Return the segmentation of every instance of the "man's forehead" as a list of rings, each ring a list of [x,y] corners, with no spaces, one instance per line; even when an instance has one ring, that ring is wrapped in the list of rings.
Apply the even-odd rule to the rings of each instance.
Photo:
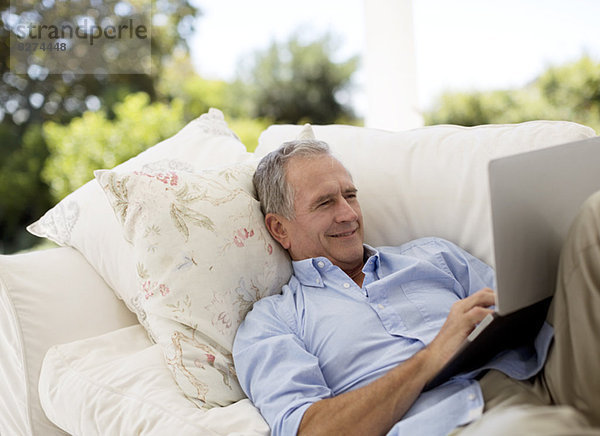
[[[332,197],[337,195],[340,193],[344,194],[356,192],[357,190],[354,184],[349,176],[347,176],[342,179],[333,177],[317,183],[317,180],[307,180],[307,183],[305,184],[297,190],[296,194],[298,194],[310,202],[315,202],[328,197]]]
[[[309,192],[306,192],[307,196],[316,199],[336,195],[341,192],[342,194],[356,192],[357,190],[352,182],[348,177],[348,181],[346,182],[339,183],[335,181],[331,181],[316,185],[316,187]]]
[[[286,177],[287,181],[295,191],[309,189],[314,192],[315,187],[327,182],[335,182],[339,184],[339,180],[345,185],[353,185],[352,178],[350,174],[340,161],[333,156],[325,154],[326,155],[306,156],[299,156],[292,159],[287,163],[286,172]]]

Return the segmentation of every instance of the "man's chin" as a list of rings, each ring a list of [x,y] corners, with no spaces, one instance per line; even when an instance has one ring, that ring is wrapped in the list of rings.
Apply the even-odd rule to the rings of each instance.
[[[360,263],[362,264],[364,260],[364,248],[362,242],[361,243],[348,247],[339,248],[336,252],[336,257],[340,263],[353,266]]]

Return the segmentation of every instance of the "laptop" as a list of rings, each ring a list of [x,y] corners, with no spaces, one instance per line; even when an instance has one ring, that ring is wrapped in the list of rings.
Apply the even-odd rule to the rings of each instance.
[[[457,352],[435,377],[426,385],[425,390],[438,386],[457,374],[469,372],[482,366],[501,351],[530,343],[534,340],[545,319],[555,289],[560,251],[570,227],[582,204],[591,194],[600,189],[600,136],[583,140],[494,159],[489,162],[488,170],[496,277],[497,282],[495,312],[489,315],[477,326]]]

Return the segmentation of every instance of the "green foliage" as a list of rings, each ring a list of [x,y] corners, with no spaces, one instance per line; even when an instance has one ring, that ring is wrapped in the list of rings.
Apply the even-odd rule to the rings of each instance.
[[[162,96],[168,98],[176,98],[183,102],[186,122],[206,112],[212,107],[221,109],[224,113],[231,114],[228,109],[230,105],[229,101],[230,95],[228,82],[220,80],[211,80],[205,79],[196,74],[187,53],[183,51],[177,51],[164,66],[163,73],[159,79],[157,89]]]
[[[562,66],[550,68],[537,80],[535,84],[549,106],[553,108],[555,118],[575,121],[592,127],[600,132],[600,64],[586,56],[578,61]]]
[[[186,49],[186,39],[192,31],[194,18],[200,12],[189,0],[134,0],[130,2],[77,0],[65,1],[0,1],[0,252],[12,252],[33,244],[37,240],[25,231],[25,226],[41,216],[53,203],[48,186],[41,178],[42,168],[46,167],[44,179],[50,181],[51,174],[56,173],[58,178],[53,193],[54,201],[74,187],[91,177],[91,161],[82,166],[84,160],[73,156],[54,156],[47,166],[43,164],[49,153],[41,130],[44,123],[57,126],[62,124],[75,131],[75,125],[68,124],[73,118],[82,117],[82,131],[96,124],[104,128],[103,133],[86,132],[94,142],[110,128],[107,121],[121,117],[112,110],[129,95],[138,92],[144,92],[153,101],[159,100],[156,84],[171,54]],[[40,59],[26,74],[17,74],[9,68],[11,34],[15,34],[16,24],[60,24],[65,17],[70,24],[80,14],[73,8],[82,7],[88,9],[84,14],[106,19],[114,24],[127,23],[138,6],[144,7],[152,5],[151,74],[107,74],[100,71],[94,74],[79,74],[71,70],[73,63],[59,60],[61,74],[49,74],[42,61],[52,61],[48,54],[38,52],[34,57]],[[120,65],[138,62],[137,53],[116,42],[110,48],[112,54],[126,52],[114,62]],[[126,143],[132,144],[141,133],[137,124],[135,131],[127,132],[122,119],[119,124]],[[118,161],[127,153],[116,150],[106,152],[106,158],[94,157],[94,162]],[[168,118],[148,128],[153,132],[163,124],[172,125],[174,119]],[[99,109],[103,111],[82,116],[86,111]],[[116,140],[118,128],[109,140]],[[85,132],[81,131],[79,140],[84,141]],[[54,128],[53,134],[59,136],[60,129]],[[69,175],[69,166],[75,173]],[[86,151],[83,147],[80,152],[85,155]],[[140,138],[140,144],[148,138]],[[168,95],[162,100],[169,101]]]
[[[455,124],[469,126],[496,123],[514,123],[538,119],[559,120],[567,120],[587,125],[600,132],[600,63],[596,63],[586,56],[576,62],[550,68],[529,85],[521,89],[470,93],[447,93],[442,96],[436,109],[425,115],[425,124]]]
[[[171,136],[183,127],[183,103],[175,99],[170,106],[160,103],[150,103],[150,97],[144,93],[137,93],[126,97],[124,101],[114,106],[115,120],[109,120],[105,112],[87,112],[64,126],[54,122],[44,123],[43,131],[51,154],[46,161],[41,177],[49,184],[53,198],[59,200],[92,178],[94,169],[111,168],[138,154],[145,149]]]
[[[246,147],[249,152],[253,152],[256,148],[258,144],[258,139],[260,135],[272,122],[268,120],[264,119],[236,118],[229,118],[227,122],[230,128],[236,133],[240,140]]]
[[[336,95],[349,87],[351,77],[357,67],[358,57],[353,57],[343,62],[332,62],[335,45],[330,35],[325,36],[309,43],[302,42],[299,36],[293,36],[284,44],[273,42],[266,51],[256,53],[254,60],[249,67],[249,75],[238,78],[238,87],[241,82],[246,88],[241,87],[238,94],[239,100],[244,99],[249,102],[250,117],[266,118],[282,123],[295,123],[311,122],[317,124],[327,124],[334,123],[341,118],[354,118],[351,108],[340,103]]]
[[[51,200],[49,196],[47,187],[39,176],[40,171],[48,153],[41,131],[41,124],[31,124],[25,129],[22,139],[14,135],[13,131],[5,125],[0,125],[0,252],[11,252],[31,245],[36,238],[21,231],[23,223],[33,222],[51,206]]]
[[[154,100],[156,82],[162,71],[163,62],[179,47],[186,47],[185,39],[192,32],[194,17],[200,13],[188,0],[159,0],[124,2],[110,1],[68,0],[57,2],[41,2],[37,1],[3,2],[0,7],[2,25],[0,32],[0,108],[10,101],[10,105],[17,106],[2,122],[19,125],[31,122],[39,122],[50,119],[54,121],[65,122],[87,110],[89,102],[88,97],[95,97],[107,111],[127,94],[140,91],[145,92]],[[65,62],[63,58],[39,51],[27,60],[37,59],[26,75],[18,75],[9,70],[10,36],[16,34],[17,26],[31,23],[37,25],[59,25],[65,21],[72,24],[77,18],[94,17],[110,22],[114,25],[126,24],[138,11],[152,7],[152,36],[149,41],[151,52],[151,74],[108,74],[100,69],[96,74],[79,74],[77,62]],[[131,65],[130,71],[137,71],[136,67],[143,59],[137,59],[137,53],[117,38],[110,43],[109,51],[121,69],[124,63]],[[72,50],[86,51],[87,40],[71,38]],[[50,74],[45,64],[54,65],[61,74]],[[33,94],[39,95],[36,105],[29,97]],[[126,7],[116,8],[119,4]]]
[[[259,134],[269,125],[273,123],[271,120],[263,118],[250,118],[240,95],[244,95],[244,87],[238,83],[233,85],[225,81],[204,79],[196,74],[186,52],[180,52],[173,55],[169,63],[165,65],[163,74],[160,79],[157,88],[163,97],[176,98],[183,102],[184,108],[185,120],[189,121],[206,112],[212,107],[220,109],[227,117],[228,125],[238,136],[250,152],[257,147]]]

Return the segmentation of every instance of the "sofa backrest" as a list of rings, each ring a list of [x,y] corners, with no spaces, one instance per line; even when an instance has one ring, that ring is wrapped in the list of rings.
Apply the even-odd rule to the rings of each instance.
[[[344,164],[352,174],[359,191],[359,198],[365,222],[365,241],[372,246],[396,245],[418,237],[437,236],[450,240],[493,266],[492,237],[487,169],[489,159],[578,140],[596,135],[593,129],[572,122],[556,121],[532,121],[520,124],[467,127],[448,125],[431,126],[400,132],[391,132],[361,127],[337,125],[313,126],[316,137],[329,143],[334,153]],[[303,127],[294,125],[272,125],[261,134],[255,154],[260,158],[283,142],[295,138]]]

